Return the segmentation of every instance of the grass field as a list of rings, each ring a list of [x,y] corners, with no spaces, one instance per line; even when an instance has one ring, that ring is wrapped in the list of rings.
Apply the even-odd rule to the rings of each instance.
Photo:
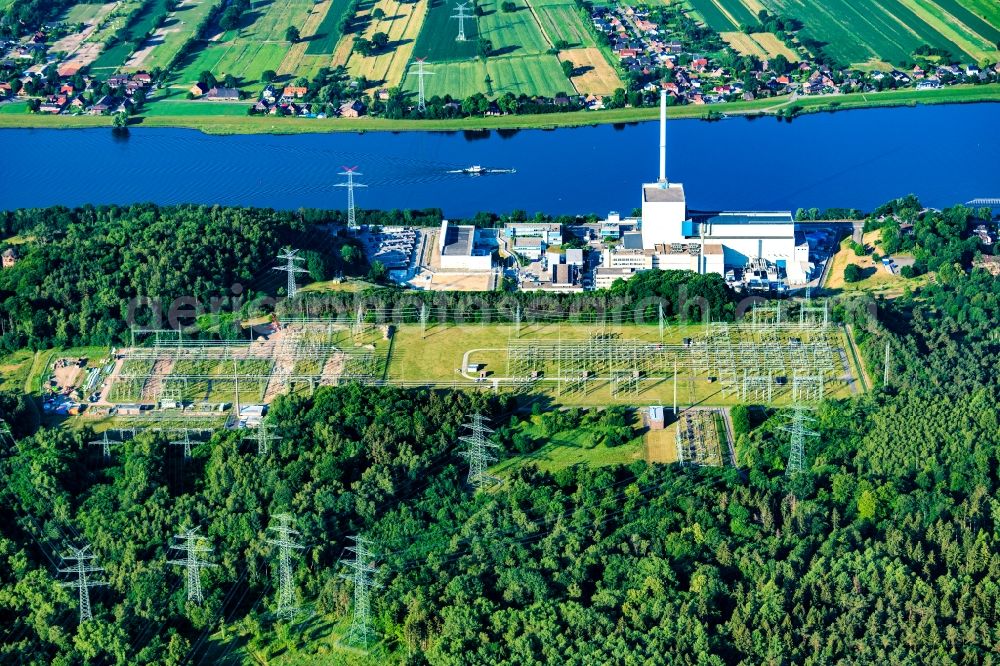
[[[572,93],[573,86],[563,73],[558,60],[554,55],[540,54],[523,56],[493,57],[484,60],[477,59],[464,62],[454,62],[438,66],[428,65],[426,69],[434,74],[425,78],[425,92],[427,96],[450,94],[454,96],[465,97],[479,92],[487,94],[485,79],[488,72],[491,79],[493,96],[507,93],[552,96],[559,92]],[[412,64],[403,82],[403,88],[411,92],[417,90],[418,83],[414,68]]]
[[[741,25],[757,25],[756,9],[752,9],[756,3],[739,0],[687,0],[688,3],[703,20],[708,27],[718,32],[738,30]]]
[[[91,69],[104,75],[111,73],[121,67],[128,59],[134,50],[139,48],[141,40],[156,27],[156,23],[167,5],[167,0],[151,0],[142,6],[130,20],[126,39],[101,52],[100,56],[93,62]]]
[[[208,115],[210,104],[196,105],[205,112],[175,113],[150,112],[159,105],[176,104],[178,99],[150,103],[148,111],[132,120],[133,124],[145,127],[185,127],[211,134],[229,135],[244,134],[293,134],[347,131],[446,131],[572,127],[656,120],[659,110],[652,107],[614,109],[597,112],[585,111],[537,115],[517,115],[429,120],[362,118],[344,122],[328,119],[254,117],[243,115]],[[800,98],[794,101],[769,99],[726,103],[723,108],[728,115],[763,115],[776,113],[794,103],[803,113],[928,104],[1000,102],[1000,83],[976,86],[963,85],[925,91],[903,90]],[[64,129],[111,126],[111,118],[106,116],[73,116],[25,113],[25,102],[0,105],[0,128],[37,128]],[[704,118],[707,111],[702,106],[687,105],[667,109],[670,118]]]
[[[871,255],[857,256],[850,246],[850,239],[845,239],[835,255],[823,288],[834,291],[857,291],[874,292],[886,296],[901,294],[906,287],[915,288],[926,284],[930,276],[926,274],[913,278],[905,278],[898,274],[890,274],[880,262],[874,262]],[[846,265],[857,265],[862,271],[863,279],[853,283],[844,282],[844,272]],[[864,244],[882,254],[882,250],[878,246],[882,232],[877,230],[865,234],[863,238]],[[902,259],[907,255],[897,254],[893,258]]]
[[[186,88],[195,82],[202,71],[209,70],[220,80],[229,73],[238,78],[240,87],[258,87],[262,73],[266,70],[278,71],[289,50],[290,43],[285,40],[285,31],[290,26],[302,26],[309,17],[314,5],[313,0],[274,0],[259,10],[248,13],[241,28],[226,32],[216,38],[201,42],[202,47],[184,59],[183,68],[175,78],[176,85]]]
[[[524,4],[524,0],[516,0],[517,10],[509,13],[501,10],[502,0],[480,0],[479,4],[486,12],[479,20],[478,25],[480,36],[490,40],[497,55],[519,55],[544,53],[552,47],[530,9]]]
[[[585,426],[570,430],[564,430],[549,436],[544,434],[538,415],[518,424],[518,431],[531,437],[536,441],[547,441],[541,447],[529,454],[514,456],[502,461],[490,468],[490,473],[501,478],[507,476],[525,464],[534,464],[541,470],[553,472],[580,464],[595,467],[620,464],[628,464],[644,458],[644,449],[642,437],[637,431],[631,441],[617,447],[609,447],[600,441],[601,437],[597,429]]]
[[[104,16],[107,12],[108,5],[89,3],[79,3],[71,7],[64,15],[61,20],[69,24],[84,23],[90,23]],[[5,3],[0,2],[0,7]]]
[[[363,33],[365,38],[369,39],[379,31],[388,35],[389,45],[384,52],[370,56],[364,56],[357,52],[352,52],[347,63],[348,71],[354,76],[364,76],[373,83],[371,87],[382,86],[397,86],[403,78],[426,13],[428,0],[418,0],[414,2],[402,2],[398,0],[377,0],[372,9],[381,8],[386,16],[381,20],[371,20]]]
[[[413,56],[427,58],[429,62],[435,62],[470,59],[477,56],[478,30],[475,18],[465,21],[466,42],[455,41],[458,31],[458,20],[451,18],[457,3],[451,0],[428,0],[427,14],[413,50]]]
[[[967,57],[977,62],[986,56],[996,60],[1000,55],[996,48],[1000,23],[1000,3],[984,4],[976,0],[825,0],[821,3],[814,0],[767,0],[767,6],[777,13],[802,20],[804,27],[800,34],[825,44],[825,51],[840,62],[852,64],[881,61],[895,65],[910,58],[915,48],[923,44],[946,48],[957,58]],[[688,0],[697,7],[718,2],[730,3],[738,0]],[[713,28],[719,21],[719,17],[709,18],[705,19]]]
[[[181,49],[194,35],[194,31],[213,10],[218,0],[185,0],[172,11],[149,39],[145,40],[123,67],[125,71],[147,70],[157,67],[167,67]]]
[[[418,325],[402,325],[398,327],[389,362],[388,379],[392,381],[436,383],[441,384],[461,380],[465,363],[476,363],[489,374],[483,387],[488,390],[491,378],[504,378],[509,374],[507,345],[511,327],[505,324],[431,326],[424,337]],[[674,393],[674,382],[671,368],[654,367],[642,381],[638,394],[614,394],[607,376],[593,378],[585,391],[562,391],[555,379],[558,375],[554,364],[543,365],[542,381],[532,385],[531,391],[563,405],[583,406],[671,404]],[[739,396],[724,395],[721,384],[700,376],[694,376],[682,368],[677,385],[677,394],[680,405],[727,405],[739,402]],[[580,324],[532,324],[521,327],[520,341],[548,342],[590,339],[601,333],[600,327]],[[613,326],[611,332],[622,340],[639,340],[651,343],[659,342],[658,327],[633,325]],[[702,325],[671,326],[664,337],[665,344],[677,344],[685,337],[697,337],[705,331]],[[846,383],[828,378],[826,389],[828,396],[846,397],[852,393]],[[790,389],[786,386],[782,390],[775,389],[775,402],[788,401]],[[837,378],[841,377],[843,370],[838,357],[835,363]],[[838,331],[836,346],[845,347],[846,343]]]
[[[530,4],[548,38],[554,43],[563,40],[575,47],[592,47],[596,45],[593,35],[584,24],[580,11],[573,2],[566,2],[562,0],[555,2],[544,0],[534,0]]]

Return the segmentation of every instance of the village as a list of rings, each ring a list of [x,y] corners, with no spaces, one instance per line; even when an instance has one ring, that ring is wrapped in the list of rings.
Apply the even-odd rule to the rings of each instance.
[[[326,76],[265,83],[257,94],[230,75],[218,82],[208,71],[188,88],[186,99],[203,103],[238,102],[253,97],[246,114],[318,118],[356,118],[368,115],[391,117],[434,117],[491,116],[655,105],[660,90],[666,90],[673,105],[709,105],[785,96],[791,101],[801,97],[899,89],[931,90],[954,84],[1000,81],[1000,63],[984,67],[972,62],[944,62],[939,55],[922,57],[915,53],[913,68],[888,70],[830,67],[801,44],[773,42],[766,57],[748,54],[740,38],[713,32],[694,20],[679,6],[652,9],[636,4],[622,3],[590,9],[591,29],[606,51],[625,86],[612,94],[504,95],[492,99],[480,93],[464,100],[452,96],[430,99],[427,112],[418,110],[418,100],[396,88],[380,87],[365,94],[366,83],[336,69]],[[158,69],[111,74],[104,79],[88,71],[88,66],[52,48],[70,27],[58,23],[15,41],[0,42],[0,104],[25,102],[28,111],[44,114],[131,116],[166,98],[177,99],[177,93],[168,90],[169,71]],[[338,81],[336,96],[320,94],[332,77]]]

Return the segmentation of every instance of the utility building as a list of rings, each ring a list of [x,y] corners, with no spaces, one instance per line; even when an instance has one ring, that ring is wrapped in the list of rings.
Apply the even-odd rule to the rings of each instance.
[[[800,233],[791,213],[787,211],[769,212],[724,212],[712,215],[688,216],[683,184],[669,182],[666,177],[666,104],[664,91],[661,95],[659,177],[658,182],[642,184],[642,243],[645,250],[653,255],[652,268],[690,268],[700,273],[716,273],[725,275],[728,269],[742,270],[752,260],[764,260],[784,272],[791,284],[807,283],[813,266],[809,259],[809,247],[804,235]],[[605,266],[616,265],[605,260]]]

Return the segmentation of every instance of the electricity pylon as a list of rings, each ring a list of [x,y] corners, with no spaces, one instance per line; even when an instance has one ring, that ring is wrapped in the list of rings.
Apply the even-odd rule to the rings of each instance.
[[[469,446],[468,450],[459,454],[469,460],[469,470],[467,480],[469,484],[476,488],[480,488],[485,485],[499,481],[487,474],[488,465],[498,459],[490,453],[490,449],[497,449],[498,445],[489,440],[487,435],[494,431],[484,424],[485,418],[479,414],[472,414],[471,422],[464,426],[470,430],[470,435],[460,437],[460,440]]]
[[[103,568],[97,567],[88,562],[96,557],[88,552],[90,548],[89,545],[81,549],[71,547],[71,553],[63,556],[63,560],[75,560],[76,564],[71,567],[59,569],[59,573],[69,573],[76,574],[76,580],[59,582],[61,586],[78,588],[79,600],[79,624],[92,618],[89,591],[90,587],[107,585],[107,582],[88,580],[88,574],[103,571]]]
[[[168,442],[171,445],[183,446],[183,454],[186,461],[191,459],[191,442],[189,433],[187,429],[183,430],[183,435],[182,439]]]
[[[297,261],[304,261],[304,257],[298,256],[298,250],[285,246],[278,255],[278,260],[285,260],[285,265],[272,268],[272,270],[287,272],[287,279],[286,294],[289,299],[294,298],[297,293],[297,285],[295,279],[295,273],[307,273],[306,269],[296,264]]]
[[[253,429],[253,435],[244,435],[244,440],[251,440],[256,442],[257,446],[257,456],[266,456],[269,452],[271,443],[282,439],[282,437],[274,433],[274,424],[269,424],[261,423],[257,428]]]
[[[203,537],[197,534],[198,527],[186,529],[186,530],[173,538],[180,540],[180,545],[172,544],[169,547],[186,553],[186,558],[178,560],[169,560],[167,563],[186,567],[186,580],[187,600],[202,604],[203,598],[200,574],[202,569],[218,566],[200,559],[200,555],[212,552],[213,548],[202,543]]]
[[[424,77],[426,75],[431,75],[434,73],[425,71],[424,66],[426,58],[416,58],[418,81],[418,98],[417,109],[422,112],[426,110],[425,96]]]
[[[370,621],[370,600],[371,589],[380,587],[373,578],[378,569],[372,564],[375,559],[375,554],[370,548],[374,542],[360,536],[348,537],[357,545],[346,548],[355,555],[354,561],[348,561],[347,566],[354,571],[350,574],[341,574],[341,577],[352,581],[354,585],[354,605],[352,623],[347,636],[347,642],[356,645],[360,645],[367,650],[372,631],[369,625]]]
[[[459,29],[456,41],[462,42],[466,41],[465,26],[465,20],[471,17],[465,13],[468,8],[467,4],[458,4],[455,9],[457,13],[450,18],[459,19]]]
[[[818,433],[806,428],[806,422],[815,420],[806,414],[806,406],[797,403],[793,407],[792,422],[781,429],[791,434],[791,439],[788,463],[786,469],[786,475],[791,476],[803,471],[805,467],[805,460],[804,445],[806,437],[817,437]]]
[[[106,430],[101,439],[89,441],[89,445],[101,445],[103,457],[106,462],[110,457],[110,450],[112,442],[109,438]]]
[[[304,546],[293,541],[293,537],[297,536],[301,533],[291,528],[293,517],[287,514],[279,514],[273,517],[279,522],[279,526],[272,526],[267,529],[277,532],[278,538],[274,539],[268,539],[268,542],[276,546],[279,554],[279,583],[278,606],[275,614],[282,619],[291,620],[300,612],[300,608],[295,605],[295,592],[292,579],[291,554],[294,549],[303,550]]]
[[[354,182],[354,176],[364,175],[356,171],[358,166],[350,167],[344,166],[344,172],[339,174],[348,178],[347,183],[340,183],[335,186],[340,187],[346,187],[348,192],[348,229],[353,230],[357,229],[354,193],[354,187],[367,187],[366,185]]]

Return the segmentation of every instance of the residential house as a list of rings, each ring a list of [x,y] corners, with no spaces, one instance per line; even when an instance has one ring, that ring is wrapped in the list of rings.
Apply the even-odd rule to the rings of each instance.
[[[214,87],[205,92],[205,99],[212,101],[239,101],[240,97],[239,89],[234,88],[218,87]]]
[[[297,98],[305,96],[308,92],[308,88],[303,86],[295,86],[291,85],[284,87],[282,95],[286,98]]]
[[[10,96],[12,92],[12,87],[10,83],[4,82],[0,82],[0,97],[5,97]]]
[[[99,115],[107,113],[118,106],[118,101],[113,96],[105,95],[100,98],[97,102],[90,107],[89,113],[92,115]]]
[[[196,83],[189,88],[189,92],[195,97],[199,97],[205,94],[207,87],[200,83]]]
[[[49,95],[41,104],[39,108],[40,112],[45,113],[58,114],[65,108],[67,101],[67,97],[64,95]]]
[[[339,109],[340,116],[346,118],[357,118],[365,114],[366,108],[364,104],[359,100],[351,100],[341,105]]]
[[[152,83],[152,78],[150,74],[145,72],[138,72],[132,76],[132,80],[140,83],[144,85],[148,85]]]

